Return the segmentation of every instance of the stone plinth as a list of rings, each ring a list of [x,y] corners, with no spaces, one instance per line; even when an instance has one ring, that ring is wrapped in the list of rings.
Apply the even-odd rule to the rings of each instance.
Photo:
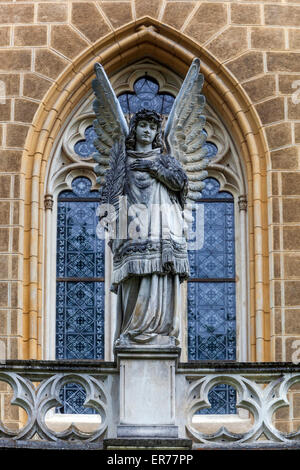
[[[122,438],[178,438],[178,428],[175,423],[175,369],[180,353],[180,348],[172,345],[132,345],[114,348],[120,372],[120,418],[117,430],[117,437]]]

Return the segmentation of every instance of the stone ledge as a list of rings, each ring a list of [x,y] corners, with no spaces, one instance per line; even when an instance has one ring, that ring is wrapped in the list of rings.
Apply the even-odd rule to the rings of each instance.
[[[171,450],[188,450],[192,449],[192,440],[186,439],[175,438],[171,439],[159,439],[155,438],[151,439],[137,438],[117,438],[113,439],[104,439],[103,444],[103,450],[115,450],[119,449],[126,450],[140,449]]]

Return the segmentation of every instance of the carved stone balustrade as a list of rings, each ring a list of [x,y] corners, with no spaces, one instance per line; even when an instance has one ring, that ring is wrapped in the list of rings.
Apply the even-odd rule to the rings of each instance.
[[[298,416],[293,416],[293,401],[296,394],[299,400],[300,366],[290,363],[238,363],[234,362],[208,363],[196,362],[178,363],[175,372],[175,423],[178,428],[178,439],[191,439],[193,448],[245,446],[280,446],[291,447],[300,446],[300,429],[295,430]],[[0,362],[0,405],[4,382],[11,387],[13,394],[11,403],[26,411],[19,414],[22,422],[17,430],[8,429],[4,423],[0,423],[0,446],[19,446],[31,442],[33,446],[55,443],[56,447],[87,445],[102,448],[104,441],[117,439],[117,430],[120,423],[120,372],[118,363],[101,361],[27,361],[8,360]],[[61,389],[68,383],[77,383],[86,391],[85,407],[96,409],[97,423],[89,428],[88,415],[83,415],[87,421],[84,432],[73,424],[63,431],[55,430],[49,424],[49,414],[55,418],[57,407],[61,406]],[[217,384],[225,384],[235,389],[237,413],[233,416],[209,415],[199,414],[199,410],[209,407],[209,393]],[[286,420],[290,420],[290,432],[283,432],[278,425],[276,414],[281,409],[289,409]],[[238,424],[240,431],[236,432],[229,429],[233,421]],[[3,417],[5,410],[0,410]],[[77,415],[73,415],[75,423]],[[216,430],[211,432],[212,426]]]

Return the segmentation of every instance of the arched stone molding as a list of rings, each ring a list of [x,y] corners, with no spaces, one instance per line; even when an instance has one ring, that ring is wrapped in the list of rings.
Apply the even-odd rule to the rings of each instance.
[[[148,57],[166,65],[183,78],[194,56],[200,57],[202,62],[201,70],[205,77],[204,93],[213,109],[217,110],[228,130],[232,135],[246,169],[248,192],[249,224],[249,235],[251,330],[252,360],[269,360],[269,315],[267,209],[266,200],[266,171],[268,152],[259,118],[253,106],[243,89],[229,71],[217,61],[203,48],[179,32],[150,18],[143,18],[98,41],[74,61],[60,76],[44,98],[37,111],[26,141],[22,168],[25,181],[25,212],[24,263],[24,345],[23,358],[39,358],[41,354],[40,343],[42,337],[41,333],[43,264],[43,249],[45,233],[44,213],[45,177],[49,155],[66,119],[79,105],[90,89],[93,74],[93,65],[97,60],[103,64],[109,76],[121,70],[124,66]]]

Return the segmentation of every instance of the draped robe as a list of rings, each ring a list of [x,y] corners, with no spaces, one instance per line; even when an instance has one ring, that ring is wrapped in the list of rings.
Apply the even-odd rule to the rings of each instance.
[[[112,290],[117,293],[117,313],[116,344],[139,343],[152,343],[160,336],[177,338],[179,333],[180,303],[180,283],[189,276],[189,266],[187,254],[187,245],[184,228],[183,207],[185,195],[187,191],[187,178],[178,161],[168,155],[161,155],[159,148],[149,152],[141,153],[134,151],[127,151],[127,165],[125,191],[127,210],[119,213],[117,236],[111,243],[113,258]],[[151,171],[141,171],[133,170],[129,167],[136,158],[149,160],[154,163]]]

